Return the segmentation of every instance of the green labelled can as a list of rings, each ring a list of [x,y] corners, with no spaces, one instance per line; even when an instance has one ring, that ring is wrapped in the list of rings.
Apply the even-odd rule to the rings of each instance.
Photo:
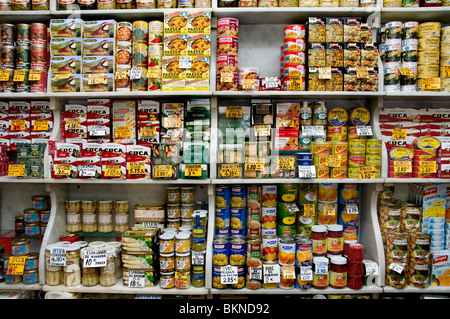
[[[285,184],[280,184],[278,188],[278,201],[281,202],[289,203],[293,203],[297,202],[298,190],[298,185],[294,183],[283,183]]]
[[[316,220],[316,204],[303,204],[299,205],[299,211],[297,214],[297,221],[296,221],[298,226],[307,226],[309,227],[315,224]]]
[[[307,204],[316,203],[317,201],[317,184],[306,184],[301,183],[303,184],[299,184],[298,191],[298,203],[301,204]]]
[[[29,69],[26,69],[25,72],[24,80],[22,81],[13,82],[15,83],[15,88],[16,92],[30,92],[30,84],[28,79],[29,75]]]
[[[277,225],[277,235],[280,236],[287,235],[291,236],[295,236],[297,231],[297,227],[294,223],[294,225]]]
[[[30,46],[16,46],[16,69],[30,69],[31,61],[30,50]]]
[[[256,208],[256,207],[260,207],[261,197],[261,186],[255,185],[249,185],[247,189],[247,207]]]
[[[310,236],[311,234],[311,226],[301,226],[297,225],[297,235],[305,235]]]
[[[280,225],[285,225],[290,226],[295,225],[297,212],[291,207],[292,203],[283,203],[279,202],[277,205],[277,224]]]
[[[29,24],[21,23],[16,25],[16,34],[17,40],[16,42],[17,46],[28,46],[31,44],[30,37],[30,26]]]

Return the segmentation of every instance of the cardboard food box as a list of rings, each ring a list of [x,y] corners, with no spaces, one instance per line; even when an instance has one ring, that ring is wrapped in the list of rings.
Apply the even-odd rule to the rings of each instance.
[[[50,19],[50,34],[52,38],[62,37],[66,37],[70,38],[75,37],[81,37],[82,32],[83,22],[81,19]]]
[[[117,100],[113,101],[112,112],[112,124],[113,128],[112,133],[113,142],[130,143],[136,143],[136,101],[123,101]]]
[[[83,41],[83,51],[82,49],[83,56],[110,56],[115,54],[115,38],[84,38]]]
[[[52,38],[50,41],[50,48],[51,56],[80,56],[82,53],[82,38],[65,38],[59,37],[61,38]]]
[[[81,56],[52,56],[50,63],[50,74],[79,74],[81,71],[82,60]]]
[[[82,62],[82,73],[114,73],[115,62],[115,58],[112,54],[111,56],[84,56]]]
[[[115,20],[95,20],[93,21],[84,21],[83,28],[83,38],[114,38],[115,36],[116,24]]]
[[[52,74],[51,77],[51,88],[52,92],[59,92],[57,93],[66,92],[68,93],[73,92],[81,92],[81,75],[79,74],[70,74],[72,75],[64,74]]]

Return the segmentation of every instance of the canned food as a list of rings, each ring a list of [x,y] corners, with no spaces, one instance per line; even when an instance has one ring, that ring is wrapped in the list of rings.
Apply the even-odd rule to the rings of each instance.
[[[217,36],[220,37],[227,36],[231,36],[238,37],[239,33],[239,20],[234,18],[221,18],[217,20]]]
[[[218,208],[216,209],[216,213],[215,224],[216,228],[226,228],[230,227],[231,215],[231,213],[230,208]]]
[[[45,24],[41,23],[32,23],[30,26],[30,45],[33,46],[35,45],[40,46],[46,46],[48,42],[48,28]]]
[[[238,37],[234,36],[223,36],[218,38],[217,42],[217,54],[236,54],[237,56],[238,52],[239,42]]]
[[[238,72],[238,55],[236,54],[218,54],[217,57],[216,63],[217,67],[217,71],[218,73],[225,72],[223,73],[229,72],[234,73]]]
[[[423,37],[432,36],[440,36],[441,24],[442,23],[436,22],[425,22],[427,23],[423,23],[419,24],[418,31],[418,36],[419,38]]]
[[[267,235],[262,237],[262,259],[268,261],[272,261],[277,260],[278,256],[278,237],[274,235]]]
[[[304,39],[306,35],[306,29],[304,25],[289,25],[284,28],[284,39],[299,38],[300,38]]]
[[[28,46],[31,44],[30,37],[30,25],[28,24],[20,23],[22,24],[17,24],[17,32],[16,38],[18,47],[19,46]]]
[[[215,239],[214,239],[212,244],[213,246],[213,266],[223,266],[228,264],[229,262],[229,242],[225,240]]]
[[[47,47],[43,45],[32,45],[30,48],[30,65],[31,69],[35,69],[46,70],[48,66],[48,56]]]
[[[140,44],[148,45],[148,22],[144,21],[134,21],[132,25],[133,29],[132,34],[133,45]]]
[[[16,26],[13,24],[4,23],[0,24],[0,42],[1,46],[15,46],[16,44],[16,32],[17,34]]]
[[[419,51],[439,50],[440,48],[440,37],[438,36],[428,36],[426,37],[420,37],[418,40],[418,47]]]
[[[386,257],[387,261],[400,263],[404,263],[408,261],[409,243],[409,235],[405,233],[394,232],[386,234]]]
[[[234,238],[230,240],[229,249],[229,259],[230,265],[237,266],[244,266],[245,264],[246,250],[246,242],[244,238]]]
[[[285,51],[283,57],[284,57],[283,64],[283,65],[296,64],[302,64],[302,65],[306,63],[306,55],[304,51]]]
[[[0,67],[3,69],[14,69],[16,66],[16,55],[15,46],[3,45],[0,49],[0,59],[1,57]]]
[[[295,265],[296,255],[296,244],[293,236],[280,236],[278,240],[278,254],[279,264],[288,266]]]
[[[249,267],[257,267],[262,266],[262,238],[259,236],[253,235],[247,237],[247,241],[246,246],[247,249],[246,254],[246,266]]]
[[[246,221],[247,213],[245,208],[232,208],[230,210],[230,214],[231,218],[230,220],[231,228],[234,229],[241,229],[246,227]]]

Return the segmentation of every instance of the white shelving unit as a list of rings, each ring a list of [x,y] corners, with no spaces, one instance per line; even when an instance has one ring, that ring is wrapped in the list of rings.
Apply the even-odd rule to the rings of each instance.
[[[74,197],[98,199],[109,197],[114,198],[126,198],[136,202],[160,198],[167,185],[194,185],[199,196],[209,203],[208,238],[206,254],[206,284],[204,288],[175,289],[165,290],[159,287],[140,289],[124,287],[122,281],[111,287],[81,287],[49,286],[45,284],[45,265],[42,257],[40,261],[40,285],[0,284],[0,290],[17,289],[95,293],[144,294],[167,295],[208,295],[231,294],[235,295],[268,294],[336,294],[425,293],[450,293],[450,288],[432,287],[421,289],[409,287],[401,290],[385,286],[384,277],[385,266],[382,240],[378,225],[376,208],[378,192],[382,183],[448,182],[440,179],[392,179],[387,177],[387,154],[384,148],[381,178],[368,180],[352,179],[218,179],[216,175],[217,131],[218,124],[217,113],[218,106],[233,100],[269,99],[288,100],[326,100],[332,103],[362,103],[371,109],[372,115],[371,124],[375,138],[380,138],[378,115],[380,109],[389,101],[411,100],[422,105],[428,101],[446,102],[450,100],[450,93],[417,92],[413,93],[384,93],[382,79],[380,79],[379,92],[267,92],[215,91],[215,68],[212,68],[210,78],[211,90],[204,92],[138,92],[122,93],[118,92],[98,93],[22,93],[0,94],[0,100],[49,100],[55,113],[55,127],[59,126],[59,112],[66,101],[93,98],[130,99],[180,99],[188,97],[211,97],[212,117],[211,121],[210,176],[205,180],[178,180],[168,181],[146,180],[108,180],[50,179],[47,166],[45,178],[27,180],[8,177],[0,177],[1,210],[0,219],[3,228],[11,228],[15,216],[25,208],[32,195],[46,192],[50,195],[52,204],[50,222],[42,240],[33,239],[33,246],[44,256],[46,245],[57,241],[65,231],[65,200]],[[380,276],[375,277],[374,284],[359,290],[328,288],[324,290],[312,289],[307,291],[275,289],[250,290],[246,289],[213,289],[211,284],[212,256],[212,241],[215,223],[215,186],[225,184],[276,184],[281,183],[362,183],[362,222],[360,227],[361,241],[366,247],[366,258],[378,262]],[[239,66],[258,66],[262,76],[274,76],[279,74],[279,48],[283,41],[283,26],[294,23],[304,23],[306,18],[312,16],[328,17],[335,16],[343,17],[347,16],[367,18],[375,28],[389,21],[434,21],[449,22],[450,7],[434,8],[382,8],[382,1],[374,8],[217,8],[217,1],[213,1],[212,9],[215,24],[217,18],[230,17],[240,19]],[[173,11],[177,9],[121,10],[105,10],[57,11],[55,0],[51,0],[49,11],[0,11],[0,22],[48,22],[52,18],[62,18],[76,16],[86,20],[108,18],[131,21],[140,20],[162,19],[164,11]],[[215,30],[213,28],[211,66],[215,66]],[[59,130],[55,129],[52,138],[59,136]]]

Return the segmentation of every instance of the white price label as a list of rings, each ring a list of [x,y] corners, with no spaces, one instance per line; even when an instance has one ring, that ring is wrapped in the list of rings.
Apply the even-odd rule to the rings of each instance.
[[[324,261],[318,261],[316,264],[316,274],[324,275],[328,274],[328,262]]]
[[[204,265],[205,263],[205,254],[202,252],[192,251],[192,255],[191,262],[192,265]]]
[[[50,251],[50,255],[49,264],[52,266],[66,266],[66,248],[64,247],[52,247]]]
[[[285,206],[286,204],[286,209],[290,212],[298,212],[299,210],[298,206],[294,203],[286,203]]]
[[[157,222],[151,221],[143,221],[142,224],[143,227],[146,228],[155,228],[159,227]]]
[[[374,276],[378,275],[378,266],[376,262],[372,261],[365,260],[363,261],[365,268],[365,272],[366,276],[369,276],[374,275]]]
[[[346,206],[346,210],[348,214],[358,214],[359,212],[358,206],[355,204],[347,204]]]
[[[92,165],[80,165],[78,168],[80,176],[83,177],[95,177],[96,173],[96,167]]]
[[[132,67],[128,72],[128,74],[130,78],[130,80],[134,80],[139,79],[142,77],[143,72],[142,68],[138,67]]]
[[[238,284],[238,271],[237,266],[234,266],[229,265],[221,267],[221,284]]]
[[[84,255],[83,263],[83,267],[86,268],[104,267],[107,263],[107,259],[106,252],[105,250],[94,250],[92,251],[86,251]]]
[[[313,279],[313,274],[312,267],[310,266],[303,266],[305,267],[300,267],[300,273],[301,281],[312,281]]]
[[[128,287],[131,288],[144,288],[145,286],[145,271],[141,270],[130,270],[129,272]]]
[[[280,281],[280,265],[276,264],[272,265],[263,265],[263,282],[266,283],[279,283]]]
[[[277,88],[278,84],[277,78],[275,77],[266,77],[265,79],[264,77],[266,87],[267,89],[276,88]]]
[[[357,133],[357,135],[362,136],[372,136],[373,134],[371,126],[358,126],[356,127]]]
[[[389,267],[389,269],[390,269],[400,274],[402,273],[404,269],[406,264],[404,263],[391,263]]]
[[[179,68],[182,69],[190,69],[191,67],[191,56],[180,56],[179,59]]]
[[[104,126],[98,125],[94,125],[96,126],[89,126],[89,132],[91,136],[105,136],[106,134],[106,127]]]
[[[316,171],[315,166],[311,165],[313,166],[298,166],[298,178],[308,179],[315,178],[316,176]]]
[[[302,135],[305,136],[325,136],[325,133],[324,126],[320,125],[305,125],[307,126],[302,126]]]
[[[262,267],[260,266],[258,267],[249,267],[250,271],[249,272],[249,278],[253,280],[262,280]]]

